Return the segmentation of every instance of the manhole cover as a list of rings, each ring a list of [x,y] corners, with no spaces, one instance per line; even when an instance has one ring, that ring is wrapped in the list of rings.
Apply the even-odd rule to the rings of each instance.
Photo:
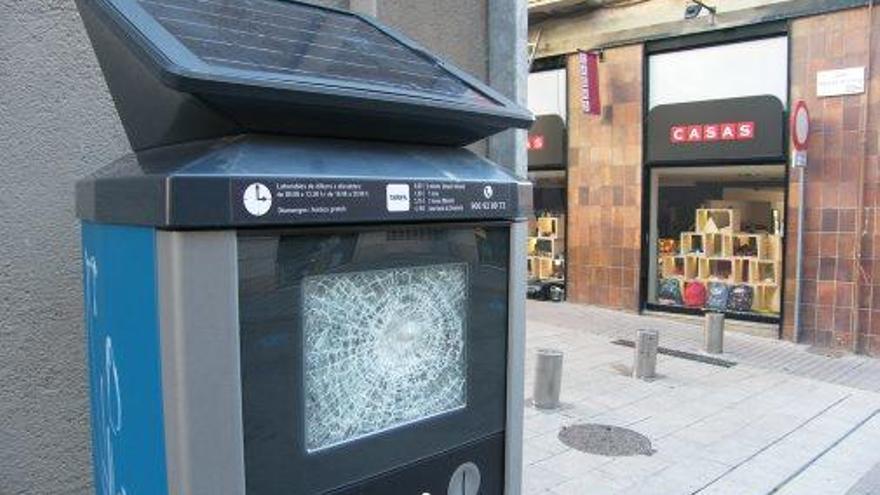
[[[558,438],[564,444],[576,450],[587,453],[611,457],[646,455],[651,455],[655,452],[652,447],[650,440],[645,436],[629,429],[614,426],[597,424],[579,424],[561,428]]]

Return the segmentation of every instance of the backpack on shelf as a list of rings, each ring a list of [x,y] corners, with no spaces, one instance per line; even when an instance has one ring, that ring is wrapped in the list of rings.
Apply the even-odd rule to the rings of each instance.
[[[659,284],[658,295],[657,297],[660,304],[675,305],[682,305],[682,294],[679,280],[670,278],[662,279]]]
[[[707,300],[705,305],[706,309],[718,311],[724,311],[728,308],[729,286],[726,284],[718,282],[710,282],[708,285],[708,293]]]
[[[689,307],[699,308],[703,307],[707,299],[707,293],[706,286],[700,282],[685,282],[684,298],[684,304]]]
[[[754,298],[754,292],[752,287],[747,285],[735,285],[729,292],[727,308],[731,311],[738,312],[747,312],[751,311]]]

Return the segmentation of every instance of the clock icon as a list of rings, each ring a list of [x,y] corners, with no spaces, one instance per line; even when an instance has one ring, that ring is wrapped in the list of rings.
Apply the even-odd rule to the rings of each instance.
[[[270,189],[265,185],[261,183],[253,183],[246,188],[243,195],[243,203],[246,210],[253,216],[262,216],[270,211],[272,203],[272,195]]]

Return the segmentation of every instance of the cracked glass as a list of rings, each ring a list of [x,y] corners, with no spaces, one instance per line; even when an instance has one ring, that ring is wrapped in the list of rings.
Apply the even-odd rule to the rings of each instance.
[[[467,403],[466,327],[468,291],[468,271],[465,262],[313,276],[303,279],[303,344],[305,395],[305,445],[309,453],[465,407]]]

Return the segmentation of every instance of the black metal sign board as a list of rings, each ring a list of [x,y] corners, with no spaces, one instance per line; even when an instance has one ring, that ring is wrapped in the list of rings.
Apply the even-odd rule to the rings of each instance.
[[[528,154],[528,166],[530,170],[539,170],[562,169],[566,168],[566,148],[567,144],[565,123],[560,115],[553,114],[539,116],[529,132],[527,144]]]
[[[784,109],[782,103],[775,96],[758,96],[657,106],[649,112],[647,126],[646,163],[651,164],[665,164],[737,162],[765,160],[770,161],[785,160],[784,133]]]
[[[520,206],[518,186],[510,183],[434,181],[323,179],[259,178],[235,179],[231,189],[232,223],[236,225],[259,224],[345,223],[356,222],[479,219],[497,219],[517,217]]]

